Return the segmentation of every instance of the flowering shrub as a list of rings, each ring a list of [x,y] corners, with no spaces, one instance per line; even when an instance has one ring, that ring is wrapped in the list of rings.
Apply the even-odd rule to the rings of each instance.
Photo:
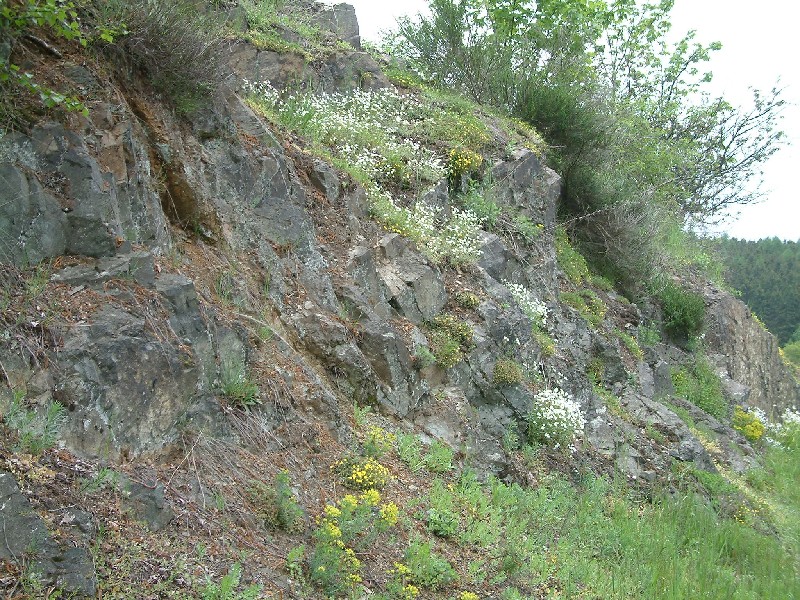
[[[395,435],[378,426],[371,426],[368,430],[364,445],[364,454],[370,457],[377,459],[384,455],[394,447],[396,439]]]
[[[791,450],[795,450],[800,449],[800,411],[796,411],[790,408],[786,408],[779,423],[769,423],[767,441],[774,445],[778,445]]]
[[[332,466],[335,472],[342,477],[346,486],[350,488],[358,490],[381,489],[387,484],[390,476],[388,469],[371,456],[365,457],[347,457],[339,461]]]
[[[401,600],[412,600],[418,597],[420,593],[418,587],[408,582],[412,570],[404,563],[394,562],[394,568],[387,571],[391,578],[387,585],[387,590],[392,598],[397,598]]]
[[[764,424],[754,412],[747,412],[740,406],[735,406],[732,421],[732,428],[740,432],[751,442],[758,442],[764,436],[766,429]]]
[[[517,304],[525,315],[536,325],[543,327],[546,326],[547,312],[547,308],[544,303],[537,299],[529,289],[522,285],[505,281],[503,283],[509,291]]]
[[[585,417],[578,403],[562,390],[556,388],[541,392],[535,396],[533,406],[528,416],[528,437],[531,442],[552,446],[556,448],[570,444],[575,438],[581,436],[586,422]]]
[[[450,219],[441,219],[439,210],[422,202],[418,202],[410,209],[397,206],[389,193],[375,186],[368,186],[371,202],[371,213],[386,229],[409,238],[416,243],[420,251],[435,263],[448,262],[456,266],[473,263],[479,259],[482,253],[480,238],[481,224],[479,218],[470,210],[452,209]]]
[[[382,504],[379,492],[374,489],[369,489],[357,497],[351,494],[346,495],[337,504],[327,504],[323,514],[317,520],[318,526],[314,533],[316,544],[312,555],[309,560],[310,573],[312,581],[322,588],[326,594],[335,595],[355,589],[362,580],[360,575],[361,563],[355,554],[354,548],[363,549],[372,545],[380,534],[386,532],[398,522],[399,508],[393,502]]]
[[[371,179],[377,182],[408,185],[425,181],[435,182],[445,176],[446,170],[440,157],[410,136],[416,127],[421,127],[426,112],[420,101],[412,96],[405,96],[388,89],[374,91],[357,89],[344,92],[313,94],[302,92],[281,94],[268,83],[255,83],[244,81],[244,88],[254,106],[281,124],[304,135],[321,144],[337,158],[342,159],[359,169]]]
[[[447,170],[447,175],[449,184],[451,190],[455,190],[460,186],[463,175],[468,175],[478,170],[483,163],[483,159],[481,155],[468,149],[460,148],[453,148],[448,155]]]

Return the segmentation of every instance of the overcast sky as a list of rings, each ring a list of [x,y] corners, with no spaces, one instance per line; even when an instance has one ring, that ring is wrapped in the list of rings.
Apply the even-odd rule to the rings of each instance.
[[[764,170],[766,200],[761,204],[740,208],[738,218],[732,219],[721,228],[732,236],[748,239],[776,236],[786,240],[800,241],[800,143],[800,69],[797,58],[797,19],[788,12],[795,3],[784,0],[762,0],[756,4],[749,0],[676,0],[672,14],[673,32],[680,34],[692,29],[696,30],[698,42],[721,41],[723,49],[714,54],[709,68],[714,74],[712,93],[723,94],[732,104],[746,104],[750,97],[749,86],[768,91],[779,80],[785,91],[783,97],[791,104],[785,110],[782,126],[791,145],[784,148],[770,159]],[[398,16],[406,14],[414,15],[427,7],[426,0],[399,0],[389,3],[372,0],[348,0],[355,6],[364,40],[377,41],[380,30],[391,28]]]

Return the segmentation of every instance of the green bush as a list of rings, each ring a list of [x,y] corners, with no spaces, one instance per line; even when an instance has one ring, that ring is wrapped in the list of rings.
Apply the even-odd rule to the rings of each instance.
[[[410,578],[414,584],[431,589],[439,589],[455,581],[458,577],[451,564],[444,558],[433,552],[430,543],[414,539],[405,554],[405,563],[411,571]]]
[[[524,374],[522,366],[516,361],[509,357],[501,357],[495,364],[493,371],[492,380],[494,384],[499,387],[514,385],[522,382],[524,378]]]
[[[255,482],[251,487],[248,495],[257,508],[257,513],[266,526],[273,529],[281,529],[287,531],[296,531],[302,528],[304,512],[297,502],[291,488],[289,471],[281,471],[276,475],[273,485],[269,486],[262,482]]]
[[[453,450],[446,444],[436,439],[431,445],[423,458],[423,465],[430,471],[436,473],[443,473],[452,470],[453,466],[452,462],[454,454]]]
[[[662,309],[664,330],[675,340],[687,341],[701,333],[704,327],[705,315],[705,303],[703,297],[698,294],[684,289],[672,282],[668,282],[658,294]]]
[[[721,382],[711,366],[703,356],[697,356],[693,365],[672,370],[672,380],[676,395],[684,398],[696,406],[718,419],[728,418],[729,407],[723,395]]]
[[[732,428],[740,432],[751,442],[757,442],[762,439],[766,431],[765,424],[754,414],[746,411],[740,406],[735,406],[732,421]]]
[[[223,82],[224,75],[220,65],[220,56],[227,38],[222,31],[221,20],[203,8],[199,0],[156,1],[152,0],[104,0],[94,2],[99,22],[110,25],[125,24],[128,33],[104,49],[108,55],[121,63],[142,70],[150,80],[156,91],[170,99],[180,113],[190,113]]]

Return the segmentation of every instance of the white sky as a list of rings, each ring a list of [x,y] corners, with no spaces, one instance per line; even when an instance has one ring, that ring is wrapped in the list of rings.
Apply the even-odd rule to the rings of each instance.
[[[698,42],[720,41],[724,47],[713,55],[709,68],[714,74],[712,93],[722,94],[734,105],[747,103],[750,98],[749,87],[770,90],[778,79],[785,90],[783,97],[791,104],[785,109],[782,125],[790,144],[771,158],[764,168],[764,189],[767,193],[765,201],[757,205],[740,207],[738,216],[719,228],[734,237],[752,239],[775,236],[785,240],[800,240],[800,195],[797,169],[800,165],[800,69],[796,51],[797,19],[793,10],[794,3],[786,0],[762,0],[756,4],[751,0],[676,0],[672,13],[673,33],[680,34],[695,28]],[[426,0],[399,0],[389,3],[372,0],[348,0],[356,9],[363,39],[375,41],[379,38],[379,31],[391,28],[399,15],[413,15],[427,8]]]

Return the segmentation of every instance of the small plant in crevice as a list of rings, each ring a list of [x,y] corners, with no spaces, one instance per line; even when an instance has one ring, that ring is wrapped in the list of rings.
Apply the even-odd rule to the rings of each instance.
[[[430,330],[429,337],[430,348],[438,365],[443,369],[447,369],[455,365],[463,359],[464,351],[468,350],[471,346],[474,334],[472,327],[469,323],[460,320],[454,315],[450,313],[440,313],[432,318],[427,324]]]
[[[16,432],[18,440],[17,445],[21,451],[33,454],[39,454],[53,447],[56,443],[60,429],[66,420],[66,409],[57,401],[50,401],[46,406],[43,413],[24,407],[24,394],[20,391],[14,391],[10,404],[3,417],[5,425]]]
[[[493,369],[492,378],[493,384],[498,387],[503,387],[515,385],[521,383],[524,379],[524,371],[521,364],[509,356],[503,356],[497,360]]]
[[[298,531],[302,529],[304,512],[295,498],[291,485],[289,472],[284,470],[277,474],[271,486],[259,481],[253,483],[248,492],[249,499],[256,507],[256,513],[269,529],[280,529],[286,531]]]
[[[235,406],[246,408],[260,403],[259,396],[260,391],[257,384],[250,379],[244,360],[227,360],[223,361],[220,371],[220,390],[223,395],[230,399]]]
[[[429,347],[422,345],[416,345],[413,356],[414,366],[418,369],[425,369],[437,363],[436,357]]]
[[[464,309],[475,310],[480,304],[480,299],[475,293],[463,291],[465,292],[459,292],[454,295],[454,299],[457,305]]]

